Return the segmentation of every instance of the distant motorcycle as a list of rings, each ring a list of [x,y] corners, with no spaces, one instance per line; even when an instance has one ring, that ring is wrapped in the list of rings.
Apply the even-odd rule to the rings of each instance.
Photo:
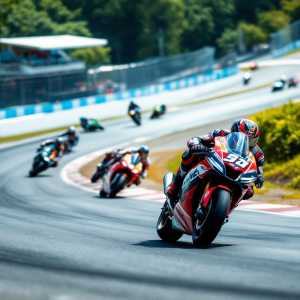
[[[299,81],[298,80],[296,77],[291,77],[288,81],[288,85],[289,89],[291,87],[297,87]]]
[[[95,119],[90,119],[82,117],[80,119],[81,126],[84,130],[89,131],[95,131],[99,129],[102,130],[104,130],[104,127]]]
[[[251,74],[252,73],[248,72],[243,75],[243,79],[244,85],[246,85],[250,82],[251,78]]]
[[[284,83],[282,80],[278,80],[274,82],[272,88],[272,92],[279,91],[279,90],[283,90],[285,85],[285,81]]]
[[[153,110],[153,112],[150,118],[151,119],[157,118],[164,114],[166,111],[166,105],[162,104],[163,105],[156,105]]]
[[[250,68],[251,70],[255,70],[258,69],[258,66],[256,62],[251,62],[250,64]]]
[[[44,148],[37,152],[33,160],[32,168],[29,172],[29,176],[32,177],[36,176],[39,173],[49,168],[50,167],[55,167],[58,162],[55,161],[56,153],[54,146],[50,146]]]
[[[100,197],[106,197],[113,198],[119,192],[127,186],[128,187],[134,183],[138,184],[140,179],[139,178],[142,172],[143,165],[140,161],[140,156],[137,152],[136,154],[128,154],[123,157],[120,161],[114,163],[109,170],[104,179],[102,188],[100,190]]]
[[[108,154],[106,158],[102,162],[98,164],[95,172],[92,176],[91,178],[91,182],[94,183],[96,182],[106,174],[110,167],[112,165],[116,158],[117,152],[113,153],[113,152],[109,154]]]
[[[129,115],[135,123],[139,126],[141,125],[141,117],[140,108],[136,107],[137,108],[132,109],[129,111]]]

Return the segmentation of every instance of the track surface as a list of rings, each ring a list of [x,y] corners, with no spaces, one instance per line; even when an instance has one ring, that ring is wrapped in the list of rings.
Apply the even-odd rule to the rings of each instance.
[[[175,244],[162,243],[156,234],[155,227],[160,211],[161,203],[119,198],[106,200],[64,183],[59,176],[62,166],[80,156],[96,150],[139,138],[152,136],[160,132],[169,132],[175,129],[232,117],[244,114],[255,109],[262,109],[271,105],[281,103],[288,98],[300,97],[300,88],[273,94],[264,89],[250,93],[172,112],[157,121],[143,120],[143,127],[136,127],[130,120],[109,125],[103,133],[81,133],[79,144],[73,153],[63,157],[60,168],[48,170],[34,179],[27,176],[37,143],[32,143],[0,150],[0,227],[0,299],[180,299],[188,297],[192,299],[285,299],[300,299],[300,219],[249,212],[236,211],[209,249],[203,250],[195,249],[191,242],[191,237],[185,236]]]

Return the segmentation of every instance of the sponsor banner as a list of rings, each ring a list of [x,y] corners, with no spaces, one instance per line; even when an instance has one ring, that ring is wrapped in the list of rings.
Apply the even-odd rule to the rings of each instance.
[[[56,103],[49,103],[45,104],[31,105],[24,107],[20,106],[15,108],[0,109],[0,119],[15,118],[21,116],[31,115],[41,113],[50,113],[85,106],[114,101],[124,100],[134,98],[147,96],[161,93],[165,91],[177,90],[209,82],[231,76],[238,73],[238,66],[234,66],[228,68],[202,75],[193,76],[164,83],[164,84],[153,85],[132,90],[97,96],[91,96],[86,98],[66,100]]]

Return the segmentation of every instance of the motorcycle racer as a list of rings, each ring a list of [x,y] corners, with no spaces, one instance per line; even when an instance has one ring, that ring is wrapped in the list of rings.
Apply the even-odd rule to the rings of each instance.
[[[63,137],[67,138],[67,142],[68,146],[66,150],[67,151],[71,151],[73,147],[77,145],[79,138],[79,137],[74,126],[70,126],[68,130],[60,135],[60,137]]]
[[[165,191],[166,196],[170,199],[173,205],[175,205],[177,201],[177,195],[181,188],[184,179],[187,174],[200,160],[204,158],[208,151],[207,146],[213,146],[215,137],[227,136],[230,132],[229,130],[223,129],[217,129],[210,133],[205,135],[192,138],[187,144],[188,148],[182,155],[182,161],[173,180],[173,181]],[[256,188],[262,188],[264,181],[263,172],[264,158],[264,154],[257,144],[260,134],[259,128],[255,122],[247,119],[238,119],[232,124],[231,132],[241,132],[245,134],[249,137],[249,149],[255,157],[259,176],[255,183]],[[253,185],[247,191],[243,198],[244,200],[249,199],[254,195]]]
[[[63,137],[59,137],[56,139],[48,139],[42,142],[37,150],[38,153],[40,151],[47,147],[53,147],[53,148],[55,151],[55,157],[51,165],[52,167],[56,167],[59,163],[59,158],[61,158],[63,154],[64,150],[64,141]]]
[[[140,156],[140,161],[143,165],[141,177],[146,179],[150,165],[150,159],[148,158],[149,150],[147,146],[142,146],[138,148],[129,148],[121,150],[114,150],[110,152],[106,153],[105,157],[102,162],[101,165],[108,169],[111,165],[122,158],[127,154],[131,154],[138,153]],[[139,184],[140,182],[136,183]]]
[[[128,108],[128,115],[130,111],[135,109],[136,108],[140,109],[140,108],[137,104],[132,101],[131,100]]]

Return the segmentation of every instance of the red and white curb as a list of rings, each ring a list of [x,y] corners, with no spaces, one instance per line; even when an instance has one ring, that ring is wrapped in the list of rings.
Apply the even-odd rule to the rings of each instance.
[[[117,148],[121,148],[129,144],[125,144],[119,145],[112,148],[106,148],[78,158],[64,167],[61,173],[61,178],[67,183],[82,189],[86,191],[98,194],[102,183],[91,183],[90,179],[83,176],[79,173],[80,168],[107,152]],[[300,207],[294,206],[266,203],[243,200],[236,209],[240,210],[267,213],[296,217],[300,217]],[[165,196],[163,192],[161,192],[145,188],[126,188],[118,194],[119,196],[141,200],[146,200],[160,202],[165,202]]]

